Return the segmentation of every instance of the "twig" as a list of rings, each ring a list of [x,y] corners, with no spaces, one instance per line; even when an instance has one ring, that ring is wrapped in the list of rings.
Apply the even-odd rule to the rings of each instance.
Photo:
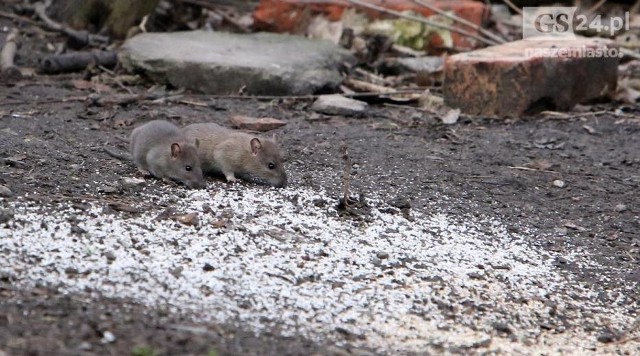
[[[513,169],[529,171],[543,172],[552,173],[558,173],[560,172],[550,170],[538,169],[520,166],[508,166],[508,168]]]
[[[516,6],[516,5],[511,2],[511,0],[503,0],[504,3],[514,11],[520,15],[523,15],[523,13],[521,9]]]
[[[640,54],[639,54],[636,52],[627,48],[622,48],[622,47],[618,50],[624,55],[630,57],[634,59],[640,59]]]
[[[630,8],[629,12],[632,14],[637,14],[640,9],[640,0],[637,0],[631,8]]]
[[[499,44],[499,43],[457,28],[435,22],[427,20],[423,18],[406,14],[388,9],[380,6],[370,4],[360,0],[346,0],[350,3],[355,5],[398,17],[407,19],[425,24],[429,26],[454,32],[467,37],[472,38],[482,43],[490,46]]]
[[[589,9],[585,14],[585,16],[589,16],[599,9],[600,7],[606,3],[606,0],[600,0]]]
[[[469,27],[481,33],[491,39],[499,43],[505,43],[506,41],[502,38],[483,28],[454,14],[444,11],[432,5],[425,1],[421,0],[412,0],[414,3],[424,7],[438,14],[448,18],[454,21]]]
[[[357,90],[369,92],[373,92],[381,94],[390,94],[396,91],[392,88],[364,81],[351,78],[345,78],[343,83],[352,89]]]
[[[22,75],[19,69],[15,66],[14,62],[14,58],[18,49],[20,45],[18,35],[18,31],[15,27],[9,33],[6,38],[5,44],[2,49],[0,53],[0,72],[2,75],[2,77],[11,81],[16,81],[21,79]]]
[[[40,25],[37,22],[25,17],[6,12],[2,11],[0,11],[0,17],[2,17],[18,21],[22,21],[31,25],[38,26]]]
[[[350,184],[351,166],[351,162],[350,158],[348,154],[348,146],[345,144],[341,146],[342,158],[344,162],[343,183],[343,198],[344,206],[347,207],[349,206],[349,196]]]
[[[235,95],[206,95],[207,98],[224,99],[242,99],[265,100],[311,100],[316,99],[326,94],[297,95],[285,96],[263,96]],[[373,92],[345,93],[339,94],[346,97],[356,97],[379,96],[384,96],[400,94],[408,94],[421,93],[428,89],[436,89],[431,87],[420,87],[422,88],[399,90],[395,90],[387,93]]]
[[[134,93],[131,89],[127,87],[119,80],[117,78],[116,74],[112,71],[105,67],[101,65],[98,65],[98,68],[107,73],[111,75],[111,79],[121,88],[129,93],[133,95]]]
[[[88,45],[95,46],[106,45],[109,41],[109,37],[92,34],[87,31],[78,31],[70,28],[53,20],[46,14],[46,10],[49,5],[49,3],[38,2],[34,4],[34,10],[36,14],[45,24],[50,30],[63,33],[69,37],[69,46],[73,48],[81,48]]]

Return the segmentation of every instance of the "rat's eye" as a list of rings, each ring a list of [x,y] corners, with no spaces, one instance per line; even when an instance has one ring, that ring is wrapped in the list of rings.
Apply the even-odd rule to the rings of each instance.
[[[185,168],[186,171],[190,171],[192,170],[192,166],[188,165],[186,165]]]
[[[270,162],[271,163],[267,163],[269,164],[267,165],[269,169],[275,169],[276,165],[275,167],[275,164]]]

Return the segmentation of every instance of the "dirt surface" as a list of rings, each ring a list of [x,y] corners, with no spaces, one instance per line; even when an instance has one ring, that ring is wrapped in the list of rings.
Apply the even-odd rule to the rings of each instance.
[[[341,193],[342,158],[338,147],[347,143],[354,168],[351,179],[352,193],[376,194],[386,199],[408,199],[417,211],[437,210],[450,214],[468,214],[500,217],[514,231],[531,228],[541,240],[530,242],[563,256],[579,246],[593,252],[600,269],[558,261],[557,268],[592,285],[604,302],[619,302],[617,292],[623,291],[629,306],[639,303],[640,260],[640,196],[640,121],[637,107],[596,106],[593,110],[608,110],[609,114],[573,113],[571,118],[549,119],[538,117],[510,120],[466,119],[447,127],[419,110],[374,105],[363,119],[311,115],[309,101],[265,101],[218,99],[186,94],[183,103],[141,102],[125,106],[91,106],[86,98],[92,91],[73,88],[72,81],[82,78],[82,74],[50,77],[39,76],[0,88],[0,184],[10,189],[13,195],[0,200],[0,207],[14,201],[33,200],[41,202],[43,214],[56,214],[46,208],[56,201],[125,202],[135,206],[141,186],[122,186],[119,178],[135,174],[135,168],[104,153],[103,146],[126,147],[117,137],[126,137],[134,126],[152,119],[168,119],[181,126],[196,122],[212,121],[227,125],[230,115],[272,116],[289,122],[275,133],[287,153],[290,184],[323,190],[337,198]],[[65,295],[53,286],[42,286],[34,290],[16,290],[10,277],[0,277],[0,350],[12,355],[80,354],[149,354],[150,350],[163,354],[302,354],[339,352],[303,339],[282,337],[277,334],[255,336],[245,330],[225,325],[195,325],[174,314],[142,307],[128,300],[104,300],[90,304],[72,295]],[[44,46],[35,38],[26,55],[18,58],[18,65],[33,66]],[[114,342],[103,342],[107,330],[119,336]],[[592,325],[593,329],[606,331],[606,325]],[[123,92],[116,88],[105,95]],[[147,194],[155,188],[145,187]],[[135,93],[147,88],[136,87]]]

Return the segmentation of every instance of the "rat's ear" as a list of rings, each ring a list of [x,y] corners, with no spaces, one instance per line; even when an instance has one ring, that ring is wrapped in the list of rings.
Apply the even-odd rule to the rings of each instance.
[[[172,143],[171,148],[171,154],[173,158],[176,158],[181,155],[182,152],[181,147],[178,143]]]
[[[259,139],[257,138],[253,138],[250,142],[252,153],[254,156],[258,154],[258,152],[262,149],[262,145]]]
[[[196,148],[200,148],[199,147],[200,142],[199,141],[196,137],[195,142],[195,144]]]

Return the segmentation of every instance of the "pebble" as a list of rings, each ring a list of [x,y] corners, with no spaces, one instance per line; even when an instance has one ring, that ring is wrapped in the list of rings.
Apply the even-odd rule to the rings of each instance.
[[[102,343],[105,344],[111,343],[115,341],[116,339],[115,335],[111,332],[110,331],[106,331],[103,333],[103,337],[101,340]]]
[[[605,330],[597,337],[597,341],[603,343],[610,343],[615,341],[618,340],[618,336],[614,333],[609,330]]]
[[[0,224],[4,224],[10,221],[10,220],[14,218],[15,213],[13,210],[9,209],[0,209]]]
[[[411,204],[408,198],[407,198],[399,196],[395,198],[389,201],[388,200],[388,204],[396,208],[401,209],[409,209],[411,208]]]
[[[104,253],[105,256],[108,261],[112,261],[116,260],[116,256],[114,252],[110,251],[108,251]]]
[[[359,116],[364,113],[368,105],[367,103],[335,94],[330,95],[322,95],[311,105],[311,110],[321,113],[331,115],[354,116]]]
[[[213,271],[215,270],[215,266],[214,268],[211,264],[208,263],[205,263],[203,267],[203,270],[207,272]]]
[[[7,187],[3,185],[0,185],[0,197],[11,197],[13,194],[13,192]]]
[[[623,212],[627,210],[627,206],[624,204],[617,204],[614,209],[615,211],[619,213]]]
[[[565,186],[565,182],[561,180],[554,180],[552,184],[554,184],[552,185],[559,188],[563,188]]]

